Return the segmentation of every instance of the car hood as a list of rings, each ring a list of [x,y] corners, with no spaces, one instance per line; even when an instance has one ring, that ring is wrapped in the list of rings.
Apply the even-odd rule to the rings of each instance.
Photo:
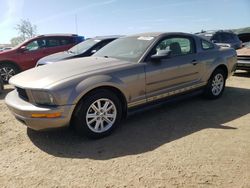
[[[9,50],[3,51],[1,51],[0,54],[0,58],[3,56],[8,56],[14,54],[12,53],[16,53],[16,48],[14,48]]]
[[[54,62],[70,58],[75,56],[77,54],[70,53],[66,51],[62,52],[60,52],[53,54],[47,56],[40,59],[37,63],[37,64],[42,65],[46,64],[50,64]]]
[[[15,86],[23,88],[38,89],[45,89],[52,85],[56,84],[56,83],[66,79],[73,79],[80,76],[86,76],[90,74],[100,73],[102,71],[107,71],[118,68],[130,65],[132,63],[112,58],[96,57],[84,57],[86,58],[81,58],[66,60],[58,62],[44,66],[40,66],[23,72],[17,75],[12,77],[9,81],[9,83]]]
[[[250,48],[247,47],[237,50],[237,56],[249,56],[250,58]]]

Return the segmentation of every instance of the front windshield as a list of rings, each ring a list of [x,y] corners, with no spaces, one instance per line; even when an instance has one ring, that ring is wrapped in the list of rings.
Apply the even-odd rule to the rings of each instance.
[[[20,47],[25,46],[28,41],[30,41],[30,39],[28,39],[24,40],[24,41],[20,43],[15,45],[13,48],[13,49],[16,48],[22,48]]]
[[[128,37],[120,38],[109,44],[94,54],[94,56],[103,57],[108,57],[120,59],[128,61],[137,62],[141,57],[146,50],[153,41],[154,37],[146,37],[135,36],[131,37]]]
[[[76,45],[68,50],[71,53],[78,55],[86,51],[92,47],[96,44],[102,40],[94,39],[89,39],[87,40],[86,40]]]

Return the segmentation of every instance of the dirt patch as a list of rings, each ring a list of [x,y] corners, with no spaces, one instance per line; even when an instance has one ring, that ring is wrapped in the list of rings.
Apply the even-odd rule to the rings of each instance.
[[[23,125],[15,120],[4,103],[4,96],[12,88],[7,88],[6,92],[0,95],[0,187],[227,187],[250,187],[250,77],[244,73],[240,73],[228,80],[225,92],[221,99],[213,101],[205,100],[198,96],[162,106],[136,114],[128,118],[114,134],[106,138],[94,141],[76,136],[72,131],[67,129],[50,132],[36,132],[28,129]]]

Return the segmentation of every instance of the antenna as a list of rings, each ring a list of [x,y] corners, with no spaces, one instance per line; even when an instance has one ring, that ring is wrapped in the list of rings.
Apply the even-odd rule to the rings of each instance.
[[[76,33],[78,36],[78,25],[77,14],[75,14],[75,25]]]
[[[78,35],[78,25],[77,14],[75,14],[75,26],[77,37]],[[77,50],[78,54],[79,52],[79,45],[76,44]],[[77,43],[78,43],[78,42],[77,41]]]

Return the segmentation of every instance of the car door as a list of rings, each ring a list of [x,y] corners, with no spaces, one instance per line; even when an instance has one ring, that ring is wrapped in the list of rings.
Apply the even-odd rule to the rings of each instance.
[[[46,43],[44,39],[37,39],[33,40],[21,47],[17,55],[17,59],[21,60],[19,62],[21,67],[25,67],[25,69],[29,69],[34,67],[35,66],[37,61],[41,58],[45,56],[45,53]]]
[[[186,88],[191,87],[198,83],[201,77],[202,66],[197,58],[195,43],[194,39],[190,37],[177,36],[173,36],[162,39],[158,42],[149,55],[160,53],[163,51],[170,51],[170,55],[166,58],[161,59],[158,61],[149,60],[145,66],[146,78],[146,93],[148,100],[158,96]]]

